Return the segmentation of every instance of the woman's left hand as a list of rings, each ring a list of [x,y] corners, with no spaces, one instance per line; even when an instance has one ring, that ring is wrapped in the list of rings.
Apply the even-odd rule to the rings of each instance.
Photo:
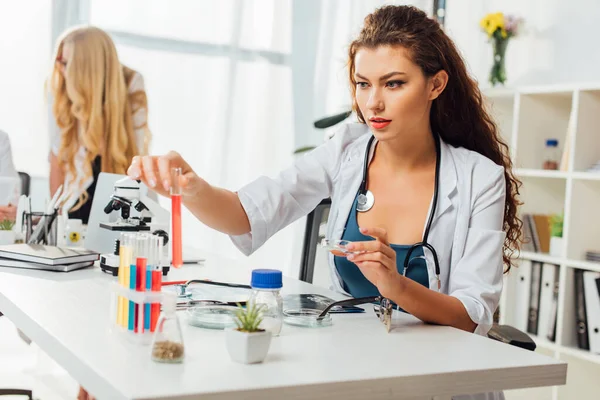
[[[354,242],[345,247],[346,249],[353,252],[362,252],[359,254],[348,254],[347,259],[356,264],[366,278],[377,287],[382,296],[389,298],[397,292],[397,288],[402,276],[398,273],[396,261],[396,253],[389,244],[387,237],[387,232],[381,228],[360,228],[361,233],[377,239],[374,241]]]

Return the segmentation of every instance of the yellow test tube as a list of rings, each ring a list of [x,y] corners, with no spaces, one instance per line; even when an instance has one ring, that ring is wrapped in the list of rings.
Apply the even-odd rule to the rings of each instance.
[[[119,283],[122,287],[129,288],[129,274],[132,252],[131,234],[122,233],[121,235],[119,252],[120,258],[118,274],[119,279]],[[128,317],[128,300],[120,295],[118,301],[117,324],[127,329]]]

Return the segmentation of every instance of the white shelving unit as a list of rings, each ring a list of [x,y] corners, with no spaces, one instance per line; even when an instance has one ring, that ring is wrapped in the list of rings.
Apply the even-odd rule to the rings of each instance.
[[[507,398],[548,399],[560,400],[597,398],[600,391],[600,355],[578,349],[575,323],[574,268],[600,272],[600,263],[585,262],[585,250],[600,250],[600,173],[586,172],[589,167],[600,159],[600,85],[585,85],[532,87],[521,87],[517,89],[493,89],[484,91],[484,97],[503,137],[509,146],[516,174],[523,184],[520,198],[523,203],[519,213],[550,214],[564,212],[563,251],[564,257],[554,257],[548,254],[521,252],[518,261],[532,260],[559,265],[559,287],[556,342],[552,342],[544,337],[532,335],[538,347],[537,351],[568,362],[567,384],[560,387],[524,390],[517,394],[507,393]],[[529,304],[516,304],[515,295],[518,273],[518,267],[505,275],[505,285],[500,306],[500,320],[502,324],[515,325],[515,318]],[[542,170],[546,138],[558,139],[560,149],[570,148],[570,156],[563,171]]]

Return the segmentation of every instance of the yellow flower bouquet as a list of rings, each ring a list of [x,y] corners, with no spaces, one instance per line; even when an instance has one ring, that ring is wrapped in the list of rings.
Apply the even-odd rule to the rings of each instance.
[[[501,12],[487,14],[479,23],[483,32],[485,32],[488,38],[492,43],[494,57],[489,79],[490,83],[494,86],[499,83],[504,84],[506,80],[505,61],[505,55],[507,46],[510,38],[517,36],[523,21],[522,19],[511,15],[506,15]]]

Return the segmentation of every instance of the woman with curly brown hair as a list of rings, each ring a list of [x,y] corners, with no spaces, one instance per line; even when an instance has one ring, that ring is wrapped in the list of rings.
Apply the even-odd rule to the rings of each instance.
[[[334,288],[355,297],[381,295],[421,320],[483,334],[491,327],[502,289],[503,266],[510,268],[512,252],[518,251],[520,224],[517,215],[519,181],[514,178],[506,144],[501,140],[496,125],[486,111],[477,84],[468,74],[464,63],[455,46],[438,24],[416,8],[404,6],[386,6],[367,16],[362,31],[349,47],[349,73],[355,110],[359,123],[345,125],[332,139],[298,160],[275,179],[262,177],[235,192],[214,187],[199,177],[177,153],[172,152],[164,156],[135,157],[128,172],[131,177],[141,179],[161,194],[166,195],[171,184],[170,167],[183,168],[184,204],[205,224],[229,235],[242,252],[249,255],[282,228],[311,211],[323,198],[332,197],[327,238],[351,240],[348,256],[330,255],[329,261]]]

